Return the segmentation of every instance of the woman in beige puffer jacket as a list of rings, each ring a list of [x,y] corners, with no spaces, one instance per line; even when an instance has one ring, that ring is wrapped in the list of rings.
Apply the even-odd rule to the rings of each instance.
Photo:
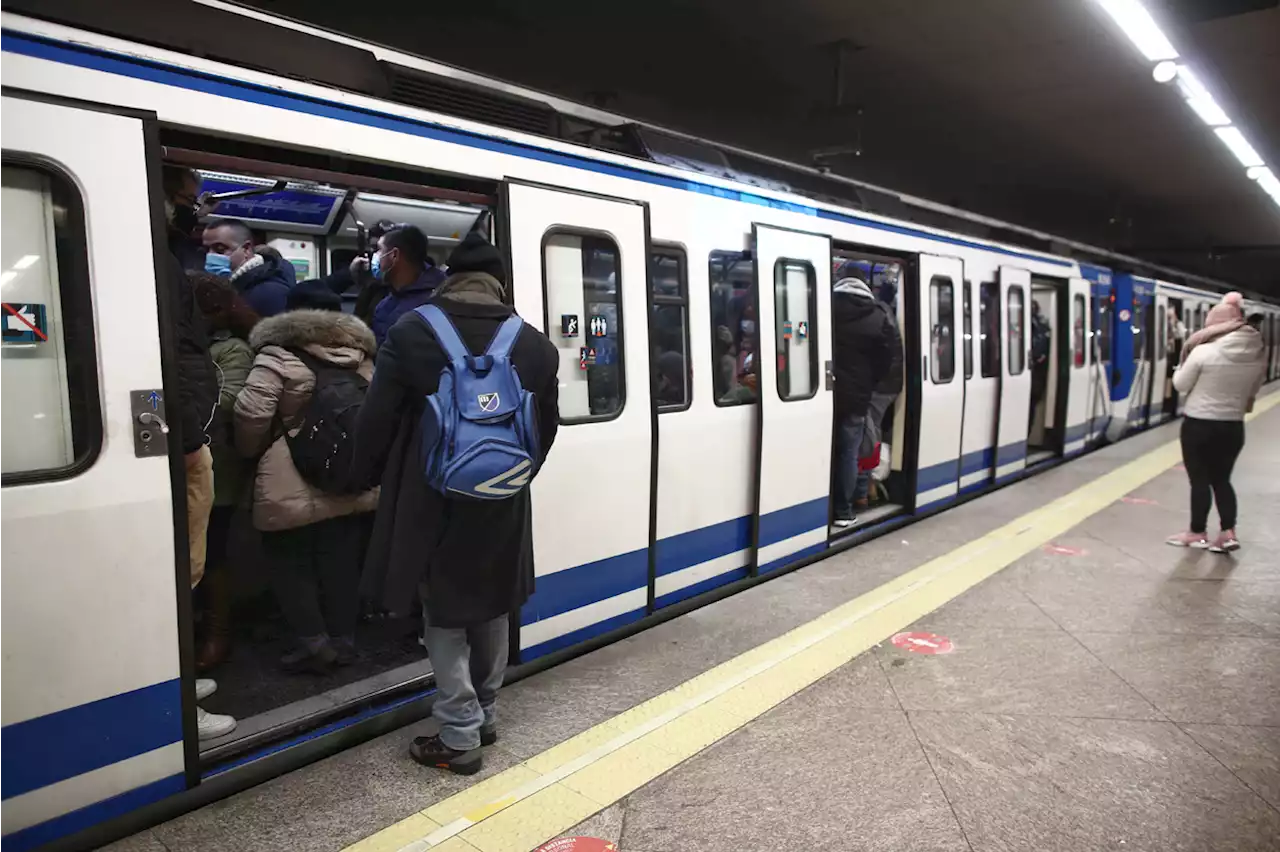
[[[375,341],[371,330],[359,319],[334,310],[292,310],[259,321],[248,340],[257,355],[235,406],[235,437],[238,450],[247,457],[258,458],[253,491],[253,523],[263,534],[263,547],[272,563],[272,584],[283,613],[299,640],[297,649],[280,659],[285,668],[323,672],[350,659],[359,610],[362,528],[360,514],[374,511],[377,503],[377,489],[354,495],[337,495],[324,492],[306,482],[294,466],[284,431],[300,428],[315,384],[315,374],[291,350],[302,350],[316,359],[357,371],[367,380],[372,376]]]

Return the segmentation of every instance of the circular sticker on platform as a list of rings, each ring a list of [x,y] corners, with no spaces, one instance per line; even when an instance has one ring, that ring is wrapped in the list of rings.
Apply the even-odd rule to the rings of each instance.
[[[1059,555],[1074,556],[1084,555],[1088,552],[1081,548],[1077,548],[1064,545],[1054,544],[1046,544],[1042,549],[1046,552]]]
[[[1118,317],[1121,322],[1128,322],[1131,317],[1131,312],[1127,309],[1123,309],[1119,312]]]
[[[587,837],[568,837],[551,841],[537,848],[536,852],[616,852],[617,848],[613,843],[599,838]]]
[[[904,632],[894,635],[891,639],[892,644],[898,647],[912,652],[932,655],[949,653],[954,650],[953,643],[948,638],[927,632]]]
[[[1158,505],[1158,501],[1153,499],[1130,496],[1124,496],[1120,500],[1126,504],[1137,505]]]

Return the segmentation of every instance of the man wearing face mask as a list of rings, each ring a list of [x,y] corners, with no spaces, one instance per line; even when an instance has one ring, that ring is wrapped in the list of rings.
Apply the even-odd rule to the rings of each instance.
[[[282,268],[287,262],[274,255],[263,255],[255,252],[253,231],[243,222],[233,219],[222,219],[208,224],[203,233],[203,244],[206,251],[204,269],[211,274],[230,279],[241,296],[260,317],[264,318],[284,312],[294,279],[293,271]]]
[[[203,270],[205,261],[205,252],[198,235],[200,213],[197,202],[201,181],[197,173],[192,169],[169,165],[164,167],[162,174],[162,182],[165,195],[165,208],[168,227],[168,247],[185,271]]]
[[[390,229],[379,238],[377,251],[372,259],[370,270],[374,278],[388,286],[389,292],[374,309],[370,326],[380,347],[390,329],[401,316],[416,309],[430,300],[435,290],[444,281],[445,276],[428,256],[428,240],[424,233],[414,225],[402,224]]]

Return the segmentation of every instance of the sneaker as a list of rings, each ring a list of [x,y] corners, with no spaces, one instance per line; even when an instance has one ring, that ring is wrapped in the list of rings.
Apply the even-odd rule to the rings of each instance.
[[[480,742],[482,747],[493,746],[499,739],[497,726],[495,724],[490,726],[482,726],[480,730]]]
[[[845,518],[835,518],[832,525],[839,528],[847,528],[852,526],[857,523],[857,517],[855,516]]]
[[[195,683],[195,693],[197,701],[202,701],[206,699],[217,691],[217,684],[215,680],[207,678],[198,678]]]
[[[1214,553],[1228,553],[1240,549],[1241,545],[1236,536],[1234,530],[1223,530],[1208,549]]]
[[[444,744],[438,735],[416,737],[411,743],[410,754],[413,760],[425,766],[442,769],[461,775],[470,775],[478,773],[482,767],[482,755],[479,749],[464,751],[453,749]]]
[[[327,674],[338,662],[338,654],[325,636],[304,640],[293,650],[283,655],[279,661],[282,668],[287,672],[296,673]]]
[[[1166,544],[1177,547],[1200,549],[1205,549],[1209,547],[1209,542],[1206,535],[1202,533],[1186,532],[1169,537],[1166,541]]]
[[[231,716],[211,713],[197,706],[198,735],[200,740],[212,739],[220,737],[230,733],[236,728],[238,722]]]
[[[352,664],[356,661],[357,657],[354,637],[337,637],[330,641],[335,654],[335,659],[334,661],[337,666],[347,666]]]

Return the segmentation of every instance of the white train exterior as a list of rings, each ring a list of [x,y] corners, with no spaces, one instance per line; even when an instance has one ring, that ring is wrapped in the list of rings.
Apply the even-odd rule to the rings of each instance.
[[[1111,357],[1101,358],[1101,305],[1123,286],[1160,314],[1172,295],[1195,311],[1218,294],[1133,277],[1121,286],[1106,269],[677,169],[437,115],[358,95],[7,14],[3,21],[4,267],[33,254],[44,281],[5,283],[5,303],[50,303],[45,334],[61,332],[50,293],[80,287],[87,324],[23,368],[21,388],[48,418],[24,416],[17,385],[4,393],[5,426],[32,443],[29,459],[6,458],[3,498],[3,816],[6,850],[85,841],[92,831],[244,768],[202,766],[196,735],[186,570],[180,454],[138,455],[137,412],[154,391],[172,398],[175,379],[161,317],[167,298],[156,280],[162,234],[159,128],[176,128],[489,181],[494,186],[516,309],[560,345],[563,428],[550,460],[533,486],[538,591],[518,619],[521,664],[651,621],[673,606],[703,600],[848,545],[829,531],[832,429],[831,277],[833,252],[894,259],[904,271],[898,308],[906,350],[906,387],[897,404],[892,464],[906,491],[901,514],[885,524],[904,523],[1027,473],[1031,303],[1037,299],[1053,319],[1054,342],[1044,426],[1058,434],[1056,459],[1082,453],[1106,431],[1158,423],[1165,371],[1162,348],[1151,343],[1134,359],[1132,305],[1110,311]],[[710,259],[715,252],[751,252],[762,351],[786,357],[758,368],[760,403],[720,406],[713,391]],[[602,239],[616,250],[613,309],[623,390],[620,409],[592,417],[581,360],[587,338],[562,334],[559,316],[588,316],[581,285],[583,238]],[[651,390],[651,255],[673,249],[683,261],[688,405],[661,410]],[[52,270],[53,218],[68,210],[48,186],[55,179],[73,199],[68,226],[80,244],[80,262]],[[71,424],[67,383],[72,359],[91,377],[76,387],[91,394],[84,424]],[[1276,306],[1255,304],[1266,316],[1272,378],[1278,373]],[[551,273],[577,287],[545,286]]]

